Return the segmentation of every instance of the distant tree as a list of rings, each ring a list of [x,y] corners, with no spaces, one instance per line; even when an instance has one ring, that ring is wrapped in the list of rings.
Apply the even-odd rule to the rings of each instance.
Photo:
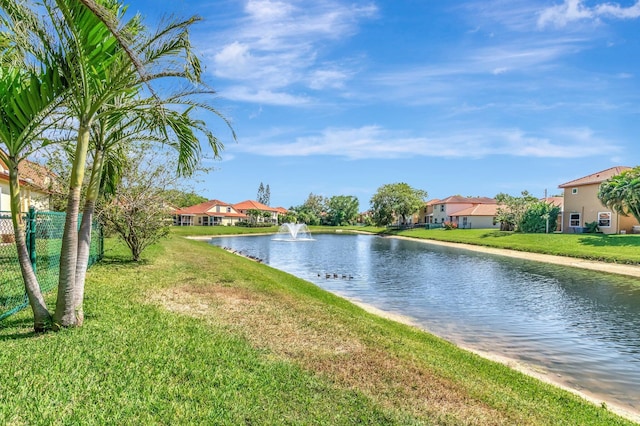
[[[102,200],[98,205],[98,218],[105,226],[107,231],[113,233],[126,244],[130,251],[133,261],[139,261],[142,253],[148,247],[167,235],[172,222],[170,212],[172,207],[166,202],[165,195],[170,186],[175,185],[176,175],[171,163],[173,157],[164,157],[158,162],[158,156],[154,155],[145,157],[141,152],[134,149],[130,151],[123,167],[123,174],[112,194],[105,194]]]
[[[558,214],[561,212],[559,207],[541,200],[537,200],[528,205],[527,209],[523,215],[518,227],[521,232],[528,233],[542,233],[551,232],[556,229]]]
[[[255,224],[258,222],[258,218],[262,217],[262,211],[258,209],[248,209],[246,212],[247,216],[249,217],[250,223]]]
[[[270,189],[269,184],[267,184],[265,189],[264,194],[263,204],[267,205],[268,207],[270,204]]]
[[[258,189],[257,196],[256,200],[259,202],[265,204],[263,203],[265,196],[265,188],[263,183],[261,181]]]
[[[327,206],[327,221],[334,226],[339,226],[352,224],[356,222],[359,208],[359,202],[356,196],[349,196],[342,195],[338,196],[333,196],[328,199],[326,204]]]
[[[202,203],[209,200],[208,199],[193,192],[187,192],[177,189],[169,189],[164,191],[162,195],[164,199],[167,203],[179,208],[187,207]]]
[[[301,206],[294,206],[290,208],[290,211],[295,212],[297,218],[297,222],[312,225],[320,225],[325,211],[325,200],[323,196],[310,193],[306,201]]]
[[[538,198],[531,195],[528,191],[524,190],[519,198],[508,194],[502,193],[497,194],[495,198],[499,206],[497,210],[497,219],[501,224],[501,230],[512,231],[519,231],[525,214],[530,206],[534,203],[539,202]]]
[[[413,188],[405,183],[395,183],[381,186],[371,199],[371,209],[373,216],[374,223],[379,226],[385,226],[391,224],[397,216],[402,218],[402,222],[406,224],[407,216],[412,215],[420,209],[424,204],[425,199],[428,195],[426,191]]]
[[[599,200],[606,206],[621,214],[627,216],[630,214],[640,222],[640,165],[632,169],[627,170],[602,182],[599,188],[598,195]]]

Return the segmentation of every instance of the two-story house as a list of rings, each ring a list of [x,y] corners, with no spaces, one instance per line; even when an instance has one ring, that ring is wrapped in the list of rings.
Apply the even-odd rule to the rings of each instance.
[[[564,209],[562,223],[562,230],[566,233],[583,232],[586,223],[597,221],[600,231],[606,234],[625,233],[630,233],[634,227],[639,225],[636,219],[632,216],[624,216],[603,205],[597,197],[600,183],[631,168],[624,166],[617,166],[561,184],[559,188],[564,189]]]
[[[485,197],[465,197],[457,195],[440,200],[433,201],[433,210],[430,223],[435,224],[441,224],[448,221],[457,223],[459,228],[495,228],[500,226],[495,219],[497,207],[496,199]]]
[[[257,222],[263,223],[267,223],[278,224],[278,214],[281,214],[281,210],[278,208],[273,208],[266,205],[253,200],[247,200],[233,205],[233,208],[240,213],[248,217],[250,216],[251,211],[258,211],[264,214],[263,216],[256,217]]]

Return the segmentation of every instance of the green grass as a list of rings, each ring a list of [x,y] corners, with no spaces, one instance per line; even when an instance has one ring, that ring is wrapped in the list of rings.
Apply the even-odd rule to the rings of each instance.
[[[173,226],[171,229],[171,234],[181,236],[204,236],[227,235],[249,234],[266,233],[276,233],[279,228],[278,226],[250,228],[246,227],[230,226],[185,226],[181,227]]]
[[[125,248],[109,243],[106,260],[90,269],[86,295],[84,327],[40,335],[32,335],[30,312],[24,311],[0,322],[0,365],[4,366],[0,381],[0,424],[315,424],[589,424],[616,425],[632,424],[571,394],[457,348],[441,339],[407,326],[377,317],[307,282],[206,244],[173,236],[148,251],[142,264],[128,263]]]
[[[395,231],[391,234],[423,239],[428,239],[485,246],[531,252],[572,257],[616,263],[640,264],[640,235],[572,234],[528,234],[482,229],[463,230],[459,229],[455,230],[436,229],[432,230],[420,229]]]

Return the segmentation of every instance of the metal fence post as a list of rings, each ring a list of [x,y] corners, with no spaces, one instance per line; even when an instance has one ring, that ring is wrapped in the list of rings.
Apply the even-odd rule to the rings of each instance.
[[[34,273],[37,272],[36,261],[37,263],[36,244],[36,228],[37,224],[36,217],[36,212],[35,207],[31,206],[29,209],[27,216],[27,224],[26,229],[27,245],[30,257],[30,259]]]

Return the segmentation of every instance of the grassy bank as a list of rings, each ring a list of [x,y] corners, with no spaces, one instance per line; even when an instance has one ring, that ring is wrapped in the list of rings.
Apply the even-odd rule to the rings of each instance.
[[[36,336],[30,333],[31,319],[27,310],[0,323],[0,362],[4,369],[0,381],[0,423],[5,424],[506,424],[632,424],[566,392],[459,349],[429,334],[373,315],[302,280],[203,243],[174,236],[149,251],[143,264],[128,263],[123,249],[108,249],[106,261],[91,268],[86,299],[86,325],[78,329]]]
[[[416,238],[478,245],[538,253],[571,257],[617,263],[640,264],[640,235],[572,234],[526,234],[483,229],[451,230],[435,229],[431,230],[423,229],[412,229],[414,230],[395,231],[391,234]]]

